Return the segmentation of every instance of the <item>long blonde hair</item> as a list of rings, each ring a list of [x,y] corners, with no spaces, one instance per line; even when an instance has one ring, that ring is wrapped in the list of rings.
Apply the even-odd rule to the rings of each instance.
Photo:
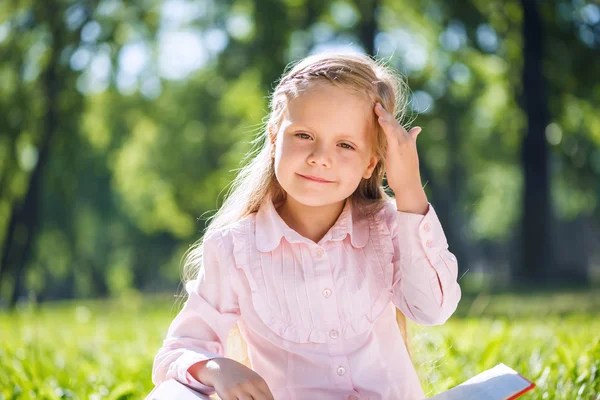
[[[403,121],[406,115],[409,89],[402,76],[381,62],[361,54],[338,54],[325,53],[310,56],[289,65],[279,81],[269,100],[270,113],[264,127],[253,142],[253,149],[248,153],[246,165],[242,168],[231,184],[223,204],[210,219],[205,234],[215,231],[257,212],[263,200],[269,196],[276,202],[286,197],[275,176],[271,140],[278,130],[288,103],[301,95],[316,84],[326,83],[356,92],[369,98],[373,107],[376,102],[380,102],[386,110],[392,111],[399,121]],[[383,181],[385,166],[386,143],[384,134],[373,113],[372,127],[376,132],[374,139],[374,152],[379,161],[369,179],[362,179],[358,187],[351,196],[353,203],[376,210],[392,199],[384,190]],[[196,278],[202,265],[202,238],[189,248],[185,255],[183,270],[183,289],[187,282]],[[236,325],[231,331],[226,346],[227,356],[250,366],[246,345]],[[410,354],[409,340],[406,327],[406,317],[397,308],[396,319],[407,348]]]

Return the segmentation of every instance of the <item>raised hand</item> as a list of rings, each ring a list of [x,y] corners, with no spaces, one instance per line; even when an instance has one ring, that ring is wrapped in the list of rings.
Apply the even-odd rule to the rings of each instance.
[[[376,103],[374,109],[387,140],[386,165],[386,172],[388,184],[395,194],[398,210],[422,214],[428,210],[428,202],[421,183],[419,164],[416,142],[417,137],[421,131],[421,127],[413,127],[407,132],[391,113],[384,109],[380,103]]]
[[[416,139],[421,130],[421,127],[414,127],[407,132],[401,124],[397,121],[393,115],[382,107],[380,103],[376,103],[374,110],[378,116],[378,120],[385,134],[388,143],[386,157],[386,172],[388,183],[391,189],[396,192],[407,185],[412,185],[416,182],[420,183],[419,161],[417,152]]]

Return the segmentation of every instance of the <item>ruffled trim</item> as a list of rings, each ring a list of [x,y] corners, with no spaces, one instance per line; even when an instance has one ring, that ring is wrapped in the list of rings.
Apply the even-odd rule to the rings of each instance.
[[[255,277],[261,277],[261,265],[252,268],[252,242],[248,239],[254,237],[254,232],[255,222],[253,218],[247,220],[248,223],[239,224],[230,231],[232,235],[233,249],[236,266],[244,272],[250,286],[252,303],[257,314],[263,323],[276,334],[287,340],[300,343],[306,343],[310,342],[321,343],[326,342],[326,333],[322,330],[313,328],[306,326],[296,326],[273,316],[270,310],[265,298],[261,293],[265,293],[265,285],[263,280]]]
[[[351,338],[362,334],[372,329],[375,323],[383,313],[391,301],[392,297],[392,293],[390,291],[384,290],[379,297],[371,307],[371,316],[364,314],[356,317],[342,329],[342,335],[346,338]]]
[[[260,262],[252,262],[258,251],[250,239],[254,237],[255,218],[249,218],[242,223],[237,224],[231,229],[233,250],[236,267],[243,271],[250,285],[252,302],[255,312],[266,327],[285,340],[298,343],[327,343],[329,331],[313,326],[298,325],[277,317],[271,311],[265,295],[266,291],[266,286],[262,276],[262,267]],[[382,290],[380,295],[371,306],[368,313],[360,315],[354,317],[342,327],[341,337],[348,339],[363,334],[372,329],[377,319],[382,315],[392,298],[391,286],[393,271],[391,261],[393,254],[393,247],[391,241],[391,235],[385,224],[385,208],[378,213],[369,217],[369,228],[372,235],[375,231],[380,238],[373,241],[381,263],[384,267],[384,277],[379,277],[384,282],[390,282],[390,287]]]

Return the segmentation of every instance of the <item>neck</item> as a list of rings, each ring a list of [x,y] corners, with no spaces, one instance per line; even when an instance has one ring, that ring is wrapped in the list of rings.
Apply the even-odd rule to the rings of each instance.
[[[286,200],[277,210],[280,216],[289,227],[293,229],[301,235],[317,243],[322,239],[329,230],[336,222],[344,207],[346,201],[342,201],[322,206],[308,206],[298,202],[289,196],[287,196]]]

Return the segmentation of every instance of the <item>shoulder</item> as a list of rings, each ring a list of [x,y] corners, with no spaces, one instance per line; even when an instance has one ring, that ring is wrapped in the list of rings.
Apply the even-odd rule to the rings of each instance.
[[[232,244],[237,240],[243,240],[253,235],[254,229],[253,230],[256,214],[254,213],[250,215],[230,224],[217,228],[209,228],[205,234],[203,240],[205,242],[219,242],[227,244]]]
[[[395,199],[391,198],[393,199],[386,200],[382,208],[382,212],[388,224],[396,221],[397,212],[397,208],[396,204]]]
[[[215,251],[222,257],[231,261],[231,265],[247,265],[250,261],[250,247],[253,242],[255,220],[256,214],[254,213],[237,221],[219,228],[208,229],[203,238],[204,248],[205,251]]]
[[[380,227],[392,227],[396,222],[396,213],[397,213],[395,200],[392,198],[390,199],[382,199],[361,205],[361,212],[365,218],[368,218],[372,220]]]
[[[357,220],[357,226],[361,226],[369,225],[367,230],[369,237],[369,241],[374,248],[378,258],[383,265],[388,265],[394,254],[393,239],[395,209],[395,201],[386,198],[386,199],[371,200],[367,202],[361,202],[358,208],[361,216]],[[363,229],[358,229],[357,232],[363,232]]]
[[[394,199],[385,198],[376,200],[362,201],[357,204],[356,212],[353,216],[355,223],[355,227],[357,227],[359,232],[365,231],[360,226],[368,226],[367,231],[373,243],[380,247],[386,247],[391,241],[392,235],[396,228],[396,207]]]

